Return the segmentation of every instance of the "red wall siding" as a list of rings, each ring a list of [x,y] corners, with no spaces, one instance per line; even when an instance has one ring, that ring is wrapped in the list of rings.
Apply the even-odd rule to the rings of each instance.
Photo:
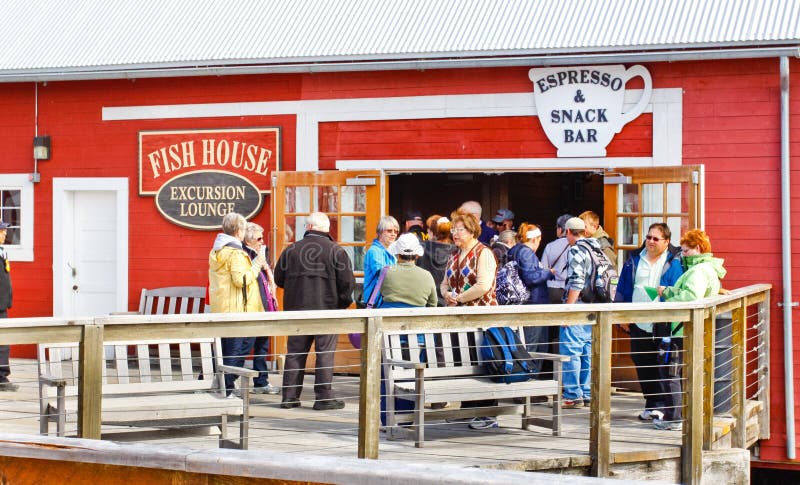
[[[453,94],[531,92],[526,68],[484,69],[214,77],[76,82],[52,82],[39,86],[39,132],[53,137],[53,160],[41,163],[42,182],[35,186],[35,262],[14,264],[15,304],[10,316],[35,316],[52,314],[52,177],[128,177],[130,181],[130,242],[129,308],[136,308],[140,288],[170,285],[203,285],[206,278],[206,256],[214,234],[187,230],[171,224],[157,213],[153,199],[137,195],[137,133],[141,130],[214,128],[281,125],[283,169],[295,168],[295,116],[280,116],[103,122],[100,109],[105,106],[262,101]],[[780,240],[780,201],[779,76],[777,59],[743,61],[687,62],[648,64],[655,88],[681,88],[683,92],[683,163],[706,165],[706,225],[717,255],[725,258],[729,273],[724,285],[734,287],[760,282],[773,283],[773,304],[781,295]],[[337,159],[555,157],[555,152],[535,119],[520,117],[418,120],[322,123],[320,127],[320,168],[331,169]],[[33,84],[4,84],[0,94],[0,143],[5,147],[0,172],[27,173],[32,171],[31,149],[34,126]],[[785,459],[781,310],[772,304],[772,439],[761,446],[764,459]],[[650,156],[653,118],[646,114],[625,127],[609,147],[609,156]],[[792,59],[791,135],[793,194],[800,194],[800,61]],[[800,244],[794,244],[794,294],[800,293]],[[793,195],[793,241],[800,237],[798,195]],[[800,334],[795,341],[795,360],[800,367]],[[255,219],[269,228],[268,209]]]

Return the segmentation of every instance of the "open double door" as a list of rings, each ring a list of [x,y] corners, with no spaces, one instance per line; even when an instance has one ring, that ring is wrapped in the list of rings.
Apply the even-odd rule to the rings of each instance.
[[[390,212],[387,177],[384,171],[362,171],[278,172],[274,175],[272,197],[272,258],[274,262],[285,247],[302,238],[306,216],[312,212],[325,212],[331,220],[331,235],[349,254],[357,282],[356,299],[361,295],[364,254],[375,236],[374,231],[381,216]],[[641,247],[649,225],[655,222],[667,222],[673,233],[672,242],[677,245],[681,234],[689,229],[702,226],[702,190],[703,166],[676,166],[672,167],[611,169],[605,172],[604,207],[592,209],[602,213],[604,228],[615,239],[620,267],[630,252]],[[360,363],[358,352],[337,352],[336,372],[356,372]],[[628,350],[628,342],[620,333],[614,341],[615,355],[623,355]],[[615,380],[636,381],[622,370],[615,374]],[[339,350],[352,349],[346,337],[339,339]],[[278,339],[275,350],[280,353],[285,349],[285,343]],[[626,357],[619,357],[622,361],[613,363],[617,367],[633,367],[625,364]],[[464,201],[453,201],[453,207]]]

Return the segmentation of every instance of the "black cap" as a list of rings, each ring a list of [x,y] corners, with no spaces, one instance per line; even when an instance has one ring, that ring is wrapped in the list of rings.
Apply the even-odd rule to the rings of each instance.
[[[410,210],[405,213],[405,219],[406,221],[415,220],[422,222],[423,220],[421,212],[416,210]]]

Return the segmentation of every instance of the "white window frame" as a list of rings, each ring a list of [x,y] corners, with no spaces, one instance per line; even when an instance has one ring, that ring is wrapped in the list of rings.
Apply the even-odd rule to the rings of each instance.
[[[20,227],[21,235],[20,244],[3,244],[10,261],[22,261],[29,262],[34,260],[34,239],[33,235],[34,231],[34,185],[29,178],[29,174],[3,174],[0,177],[0,190],[21,190],[20,202],[21,206],[20,223]]]

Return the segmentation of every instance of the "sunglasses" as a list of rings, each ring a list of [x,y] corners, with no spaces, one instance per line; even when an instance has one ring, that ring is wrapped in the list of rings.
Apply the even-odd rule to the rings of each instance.
[[[664,238],[660,238],[653,236],[647,235],[645,240],[657,242],[664,240]]]

